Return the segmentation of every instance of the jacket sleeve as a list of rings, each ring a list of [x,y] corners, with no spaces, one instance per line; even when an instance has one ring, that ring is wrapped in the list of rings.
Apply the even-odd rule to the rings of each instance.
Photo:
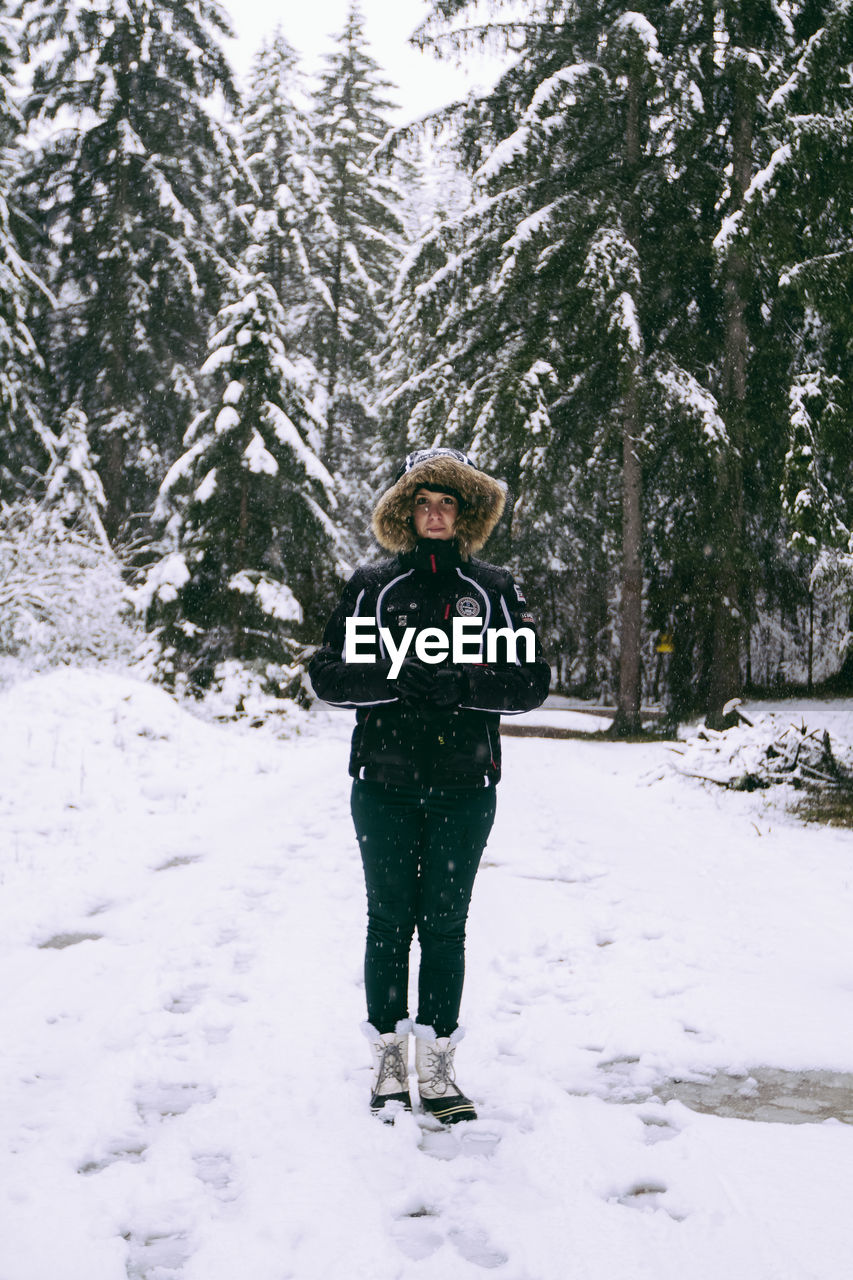
[[[326,625],[322,644],[309,661],[308,673],[315,692],[319,698],[334,705],[356,708],[398,701],[393,683],[388,680],[390,662],[378,660],[372,663],[355,663],[345,661],[344,655],[346,618],[358,615],[366,584],[363,570],[357,570],[344,588],[339,602]]]
[[[467,668],[469,672],[470,694],[464,697],[460,704],[461,708],[498,712],[502,714],[517,714],[537,708],[548,695],[552,670],[543,655],[538,633],[522,592],[509,572],[505,572],[497,592],[498,602],[499,625],[515,630],[525,628],[533,632],[535,648],[533,660],[527,661],[527,646],[523,636],[518,642],[515,662],[507,660],[492,663],[474,664]]]

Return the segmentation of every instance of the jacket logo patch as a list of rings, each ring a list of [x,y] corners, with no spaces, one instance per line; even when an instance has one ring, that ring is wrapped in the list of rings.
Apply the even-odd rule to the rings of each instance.
[[[461,597],[456,604],[456,613],[463,617],[477,617],[481,612],[481,607],[479,601],[472,597]]]
[[[518,602],[522,604],[526,604],[526,600],[523,593],[518,584],[513,584],[516,594]]]

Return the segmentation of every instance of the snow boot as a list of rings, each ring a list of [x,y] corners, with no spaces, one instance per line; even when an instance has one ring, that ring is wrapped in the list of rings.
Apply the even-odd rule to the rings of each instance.
[[[459,1027],[448,1037],[438,1038],[433,1028],[414,1023],[416,1066],[420,1099],[425,1113],[431,1115],[445,1125],[476,1119],[477,1114],[473,1104],[461,1091],[455,1081],[454,1060],[456,1047],[465,1032]]]
[[[371,1110],[376,1114],[392,1103],[400,1104],[404,1110],[411,1111],[411,1101],[408,1083],[408,1056],[409,1034],[412,1028],[411,1019],[403,1019],[397,1022],[394,1032],[380,1033],[368,1022],[362,1024],[362,1030],[369,1041],[373,1059],[374,1075],[370,1105]],[[391,1119],[394,1108],[390,1108],[389,1115]]]

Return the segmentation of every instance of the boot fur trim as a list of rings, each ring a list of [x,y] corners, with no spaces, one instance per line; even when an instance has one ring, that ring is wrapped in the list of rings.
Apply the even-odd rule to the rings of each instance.
[[[364,1021],[361,1025],[362,1032],[369,1041],[374,1042],[378,1042],[385,1033],[381,1033],[368,1021]],[[411,1034],[414,1024],[411,1018],[406,1018],[398,1021],[393,1030],[395,1035],[401,1036]]]
[[[379,1041],[388,1032],[380,1032],[374,1027],[373,1023],[361,1023],[361,1033],[368,1037],[369,1041]],[[409,1036],[412,1028],[415,1025],[410,1018],[401,1018],[394,1029],[394,1036]]]
[[[455,537],[462,559],[467,559],[482,548],[497,524],[504,509],[506,494],[503,484],[474,467],[448,456],[439,456],[419,463],[403,475],[379,500],[373,513],[372,530],[381,546],[395,554],[411,551],[417,542],[412,518],[414,493],[423,485],[443,486],[459,494],[462,504],[456,527]]]
[[[431,1042],[436,1042],[438,1038],[435,1031],[432,1027],[414,1022],[412,1028],[416,1039]],[[465,1028],[458,1026],[449,1037],[444,1038],[447,1042],[449,1048],[453,1048],[465,1037]]]

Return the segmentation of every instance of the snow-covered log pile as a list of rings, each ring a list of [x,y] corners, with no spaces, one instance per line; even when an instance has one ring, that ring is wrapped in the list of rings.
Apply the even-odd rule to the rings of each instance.
[[[734,790],[757,790],[777,784],[787,784],[800,789],[843,791],[853,795],[853,743],[831,738],[827,729],[787,723],[777,715],[769,714],[753,723],[745,721],[723,733],[704,727],[678,748],[679,757],[673,766],[678,773],[710,782]]]

